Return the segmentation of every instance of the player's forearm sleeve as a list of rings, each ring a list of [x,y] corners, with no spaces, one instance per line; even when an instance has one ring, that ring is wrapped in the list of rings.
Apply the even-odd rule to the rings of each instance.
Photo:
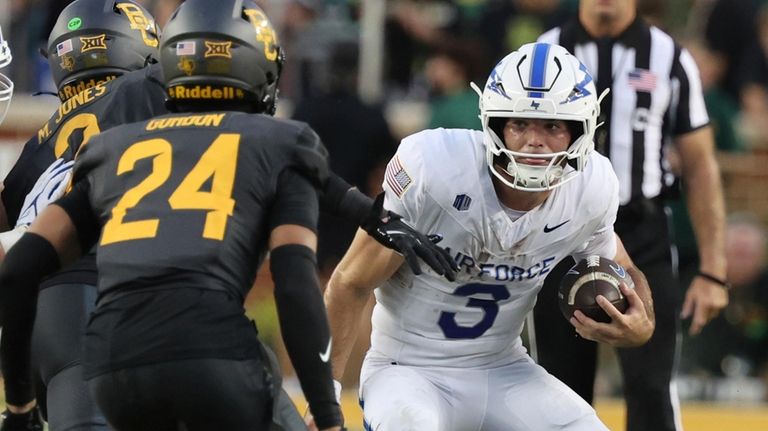
[[[14,319],[5,323],[0,340],[0,361],[4,383],[6,403],[16,406],[22,406],[35,399],[34,387],[32,380],[31,357],[31,338],[33,326],[33,321],[19,321]],[[34,317],[35,303],[25,305],[24,313]]]
[[[279,246],[270,252],[270,267],[275,286],[275,297],[282,335],[288,352],[313,416],[319,429],[340,425],[342,421],[340,409],[334,393],[331,364],[330,330],[316,274],[314,253],[307,247],[296,244]]]
[[[3,328],[2,341],[0,345],[0,360],[2,360],[2,371],[6,381],[6,394],[8,404],[23,405],[30,401],[33,397],[31,382],[30,353],[31,337],[35,314],[38,286],[42,278],[56,271],[60,266],[58,255],[52,245],[45,238],[33,233],[26,233],[7,254],[0,271],[0,317]]]
[[[369,214],[373,206],[373,200],[348,183],[336,174],[332,173],[321,192],[320,197],[321,210],[332,215],[338,216],[353,221],[359,225]]]

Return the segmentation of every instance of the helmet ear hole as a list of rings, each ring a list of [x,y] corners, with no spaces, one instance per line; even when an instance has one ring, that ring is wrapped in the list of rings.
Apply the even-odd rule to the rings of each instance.
[[[566,127],[568,128],[570,135],[570,143],[569,147],[573,145],[584,133],[584,127],[583,123],[576,121],[566,121]],[[573,168],[578,170],[578,159],[571,158],[567,160],[567,164]]]
[[[509,118],[501,117],[493,117],[488,119],[488,126],[490,130],[494,132],[503,145],[504,141],[504,128]]]
[[[577,121],[565,121],[565,122],[570,134],[571,145],[581,136],[584,134],[584,128],[582,123]]]

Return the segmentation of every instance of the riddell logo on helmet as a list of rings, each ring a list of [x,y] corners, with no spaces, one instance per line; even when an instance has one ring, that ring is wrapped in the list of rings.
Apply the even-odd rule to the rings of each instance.
[[[202,86],[198,85],[188,87],[183,85],[178,85],[169,89],[169,97],[176,99],[201,99],[224,100],[229,100],[244,99],[245,97],[243,90],[236,88],[227,86],[221,87],[216,87],[209,85]]]
[[[59,97],[63,100],[68,99],[83,91],[83,90],[107,83],[108,82],[117,78],[117,75],[108,75],[102,79],[91,79],[87,81],[80,81],[73,85],[66,85],[62,87],[59,91]]]

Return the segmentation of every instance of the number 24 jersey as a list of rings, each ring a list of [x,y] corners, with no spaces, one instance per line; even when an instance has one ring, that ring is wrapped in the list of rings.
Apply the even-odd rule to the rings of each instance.
[[[259,264],[264,258],[271,229],[269,213],[278,189],[278,179],[283,170],[297,170],[319,188],[327,174],[326,152],[319,139],[309,126],[303,123],[235,112],[206,112],[193,114],[173,114],[114,128],[94,137],[77,158],[73,182],[88,181],[90,207],[102,228],[97,250],[99,301],[132,291],[179,287],[224,291],[242,300],[252,284]]]

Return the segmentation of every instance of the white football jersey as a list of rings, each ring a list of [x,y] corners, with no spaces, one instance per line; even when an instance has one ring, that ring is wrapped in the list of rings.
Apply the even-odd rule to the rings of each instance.
[[[618,182],[609,161],[594,151],[585,170],[574,179],[555,189],[544,203],[513,221],[497,198],[486,158],[482,132],[462,129],[436,129],[423,131],[405,138],[388,166],[383,186],[386,193],[385,207],[400,214],[419,231],[444,235],[441,246],[446,247],[461,269],[454,283],[422,266],[425,273],[415,277],[406,264],[389,280],[375,291],[377,301],[373,316],[372,348],[402,364],[442,367],[473,367],[490,368],[511,363],[526,353],[519,337],[526,314],[533,308],[537,293],[549,271],[564,257],[572,255],[579,259],[591,253],[614,259],[616,248],[613,227],[618,206]]]

